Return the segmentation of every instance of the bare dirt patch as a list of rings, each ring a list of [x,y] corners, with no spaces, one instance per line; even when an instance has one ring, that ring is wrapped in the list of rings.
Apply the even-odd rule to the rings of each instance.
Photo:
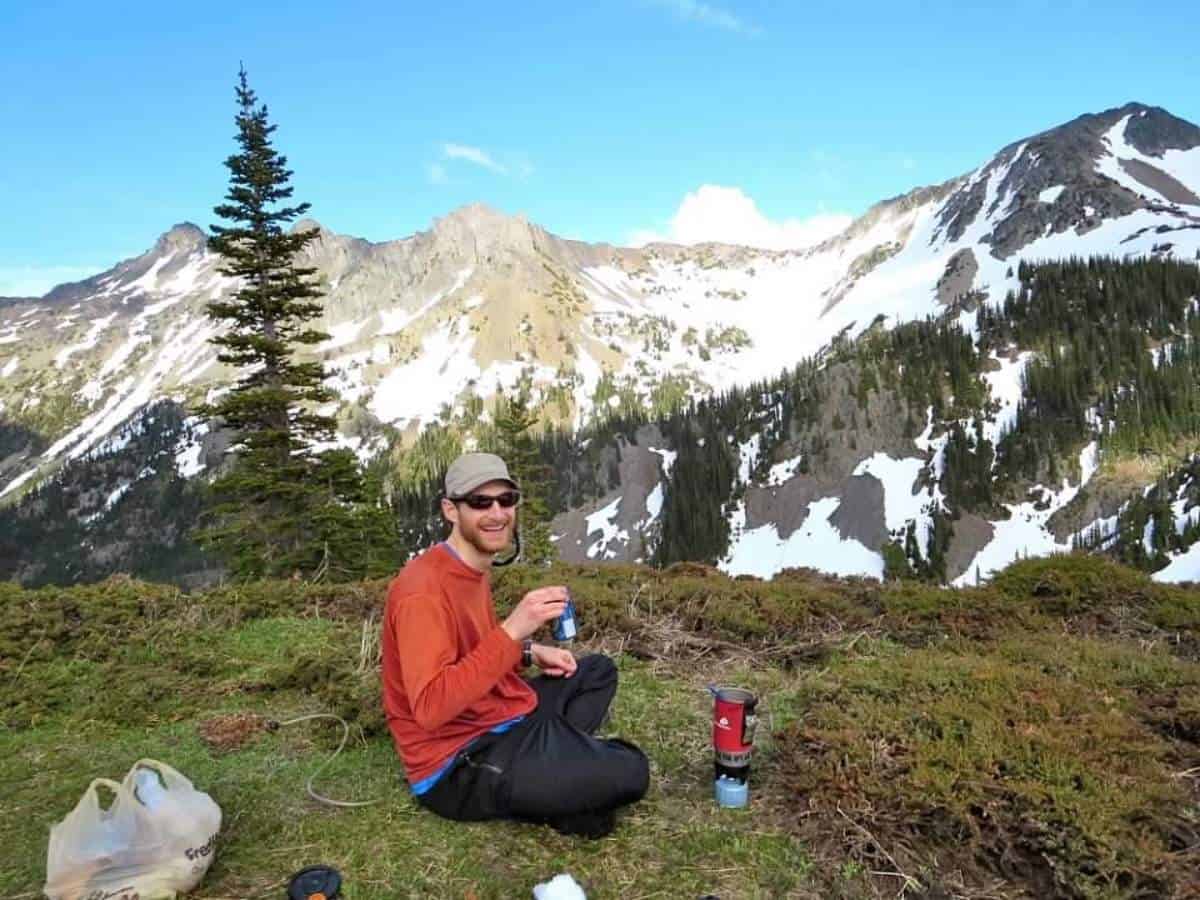
[[[220,754],[239,750],[267,731],[273,730],[271,722],[264,716],[243,712],[212,717],[199,723],[197,729],[201,738],[212,752]]]

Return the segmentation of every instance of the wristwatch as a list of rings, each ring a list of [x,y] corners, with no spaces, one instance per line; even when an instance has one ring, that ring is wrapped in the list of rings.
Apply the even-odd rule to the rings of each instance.
[[[522,665],[527,668],[533,666],[533,660],[532,649],[533,643],[531,639],[525,639],[522,644]]]

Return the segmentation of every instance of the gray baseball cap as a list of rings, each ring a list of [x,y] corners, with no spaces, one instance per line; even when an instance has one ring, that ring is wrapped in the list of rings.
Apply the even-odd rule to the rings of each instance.
[[[506,481],[518,490],[520,486],[510,475],[504,461],[498,456],[488,453],[466,453],[461,455],[450,465],[445,477],[445,495],[450,498],[461,498],[485,483],[495,480]]]

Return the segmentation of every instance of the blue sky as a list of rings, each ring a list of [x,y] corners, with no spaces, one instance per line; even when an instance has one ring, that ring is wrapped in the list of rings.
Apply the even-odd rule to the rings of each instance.
[[[297,3],[284,4],[4,4],[0,9],[3,139],[0,143],[0,294],[41,293],[55,282],[99,271],[143,250],[176,221],[208,225],[227,184],[223,158],[233,151],[233,87],[240,60],[279,127],[275,143],[291,159],[297,198],[313,203],[312,215],[334,230],[378,241],[406,236],[460,205],[479,200],[524,215],[562,236],[622,243],[652,235],[694,240],[722,227],[787,237],[830,227],[878,200],[966,172],[1005,144],[1085,113],[1139,99],[1200,123],[1200,51],[1193,37],[1200,18],[1191,2],[1160,1],[1149,15],[1115,3],[788,3],[742,0],[600,0],[590,3]]]

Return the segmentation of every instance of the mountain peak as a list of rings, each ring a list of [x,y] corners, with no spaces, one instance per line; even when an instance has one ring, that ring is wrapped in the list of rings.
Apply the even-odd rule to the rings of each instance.
[[[308,231],[315,230],[323,234],[332,234],[332,232],[324,226],[317,219],[310,217],[305,217],[296,221],[291,229],[291,233],[298,233]]]
[[[455,209],[445,216],[434,219],[434,230],[441,230],[446,227],[455,228],[466,228],[473,231],[477,231],[508,227],[517,222],[525,227],[528,223],[524,215],[511,216],[487,204],[480,202],[474,202]]]
[[[1161,157],[1166,150],[1190,150],[1200,145],[1200,127],[1175,116],[1163,108],[1132,101],[1119,107],[1114,107],[1098,113],[1089,113],[1008,146],[1015,147],[1021,143],[1028,143],[1031,149],[1040,144],[1052,148],[1082,152],[1094,159],[1098,154],[1108,151],[1101,144],[1101,138],[1123,119],[1127,120],[1124,135],[1125,140],[1138,151],[1150,156]]]
[[[1097,228],[1105,220],[1115,220],[1149,207],[1198,206],[1200,200],[1187,175],[1181,182],[1177,175],[1190,171],[1190,163],[1181,164],[1176,155],[1200,147],[1200,128],[1158,107],[1132,102],[1097,113],[1090,113],[1006,146],[983,166],[966,178],[939,212],[939,223],[949,241],[959,241],[971,224],[979,225],[981,242],[990,245],[990,254],[1001,260],[1049,234],[1082,233]]]
[[[545,231],[530,223],[523,214],[509,215],[483,203],[474,203],[458,208],[445,216],[434,219],[432,231],[435,240],[449,245],[457,251],[479,259],[498,252],[529,252],[545,238]]]
[[[1129,116],[1124,135],[1129,144],[1147,156],[1160,157],[1168,150],[1190,150],[1200,145],[1200,127],[1177,117],[1161,107],[1153,107],[1132,101],[1119,109],[1107,111],[1116,114],[1116,119]]]
[[[192,250],[201,249],[206,245],[206,236],[200,228],[191,222],[183,222],[175,225],[157,239],[155,250],[159,252],[173,252],[180,249]]]

